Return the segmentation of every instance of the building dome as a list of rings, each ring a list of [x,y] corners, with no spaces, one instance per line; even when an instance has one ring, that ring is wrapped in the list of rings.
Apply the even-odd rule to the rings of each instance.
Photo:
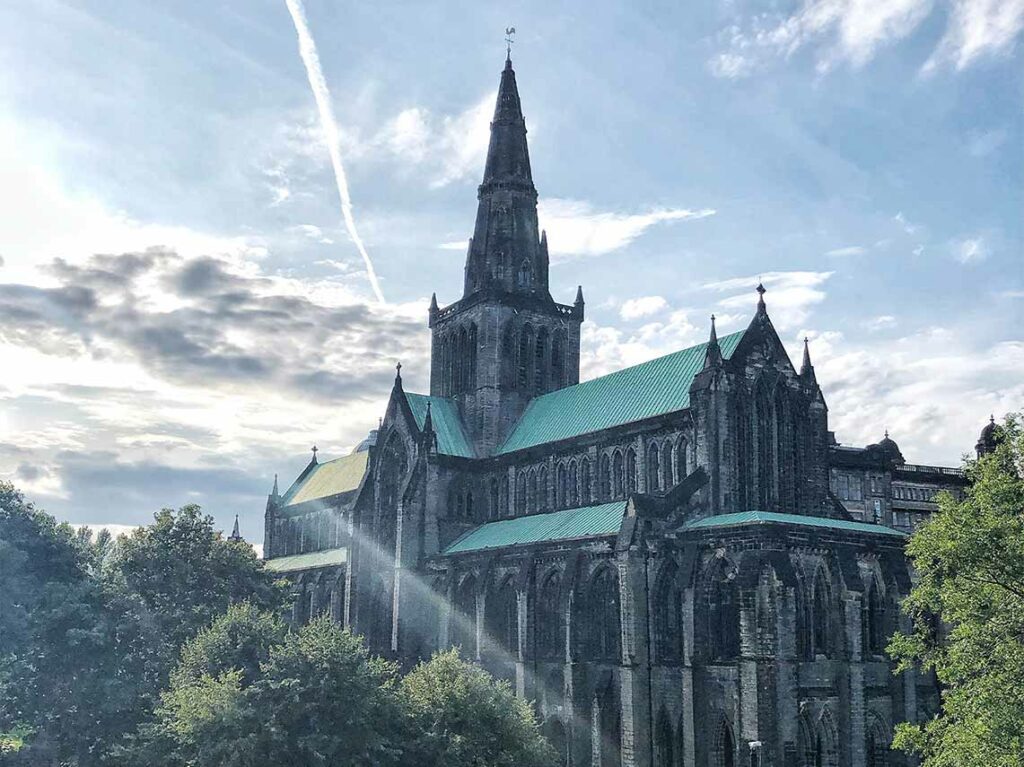
[[[1000,429],[994,419],[994,415],[991,415],[989,423],[985,425],[980,434],[976,447],[978,457],[994,451],[997,445],[1000,435]]]
[[[867,450],[881,452],[887,462],[897,465],[902,465],[906,462],[898,445],[894,440],[890,438],[888,431],[886,430],[884,437],[880,442],[868,446]]]

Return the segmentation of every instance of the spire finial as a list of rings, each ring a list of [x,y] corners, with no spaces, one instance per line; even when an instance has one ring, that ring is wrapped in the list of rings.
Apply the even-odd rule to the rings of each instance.
[[[766,305],[764,299],[764,295],[767,291],[760,279],[755,291],[759,294],[758,305],[758,309],[762,310],[766,308]]]
[[[395,386],[401,387],[402,383],[401,372],[402,364],[400,361],[396,363],[396,367]]]
[[[711,318],[711,327],[709,339],[706,349],[705,361],[704,368],[720,365],[722,361],[722,356],[718,341],[715,321],[715,317],[712,313]]]
[[[995,413],[991,414],[990,415],[990,423],[993,424],[995,423],[994,414]]]
[[[505,31],[506,53],[507,53],[506,60],[509,64],[510,62],[511,48],[514,42],[514,36],[516,32],[515,27],[507,27]]]
[[[275,498],[279,496],[278,475],[276,472],[274,476],[274,481],[272,489],[271,496]]]
[[[887,428],[886,428],[884,432],[884,436],[887,440],[889,437],[889,432]]]
[[[239,522],[239,518],[237,513],[235,516],[233,528],[232,532],[228,540],[237,541],[242,541],[242,536],[240,535]]]
[[[318,447],[314,444],[311,449],[312,454],[312,458],[311,462],[316,463],[317,461],[317,454],[319,451]]]

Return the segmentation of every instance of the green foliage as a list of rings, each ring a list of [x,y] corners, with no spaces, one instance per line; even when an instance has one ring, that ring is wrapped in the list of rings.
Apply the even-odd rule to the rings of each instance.
[[[263,569],[252,548],[246,543],[227,540],[214,530],[212,517],[203,514],[197,505],[187,505],[176,511],[165,509],[157,513],[153,524],[134,531],[132,535],[121,540],[109,568],[112,579],[141,603],[145,621],[153,623],[169,667],[174,661],[181,646],[235,602],[248,601],[262,609],[277,611],[283,607],[286,589]]]
[[[1019,767],[1024,761],[1024,433],[1019,415],[1006,418],[997,450],[966,466],[971,485],[962,502],[947,494],[940,499],[941,512],[912,536],[907,551],[920,578],[902,608],[912,618],[913,632],[895,636],[888,648],[904,670],[916,665],[933,670],[944,687],[942,712],[928,723],[899,725],[893,745],[922,755],[922,767],[956,767],[969,764],[990,767]],[[940,616],[948,631],[939,629],[933,616]]]
[[[457,767],[537,767],[556,764],[555,752],[540,733],[532,710],[528,702],[514,695],[507,682],[497,682],[478,666],[462,661],[457,650],[437,654],[429,661],[419,665],[401,681],[401,695],[412,721],[412,737],[406,753],[406,763],[410,765]]]
[[[66,524],[61,525],[29,503],[8,483],[0,483],[0,730],[7,731],[6,750],[37,748],[39,758],[74,760],[83,765],[96,761],[104,739],[119,727],[126,710],[131,707],[121,686],[123,642],[117,630],[121,616],[107,604],[101,584],[88,574],[91,553],[86,542]]]
[[[0,732],[6,732],[5,749],[16,745],[38,763],[55,760],[83,766],[97,764],[149,715],[179,658],[181,645],[236,602],[249,599],[255,607],[279,611],[285,597],[285,587],[262,568],[250,546],[222,539],[213,529],[212,519],[194,506],[159,512],[154,524],[116,542],[102,532],[92,540],[88,530],[75,531],[32,506],[9,484],[0,482]],[[207,635],[205,642],[236,642],[240,654],[250,651],[257,636],[230,635],[225,639]],[[266,616],[255,628],[280,640],[285,630]],[[258,664],[251,659],[239,665],[251,674]]]
[[[359,764],[396,765],[401,746],[402,713],[395,694],[396,668],[391,664],[369,656],[360,638],[342,630],[325,616],[282,638],[277,620],[248,607],[232,611],[183,648],[183,662],[174,672],[170,689],[163,694],[155,725],[147,729],[129,763],[166,766],[193,764],[228,767],[270,764],[309,765]],[[256,656],[262,656],[256,675],[242,669]]]

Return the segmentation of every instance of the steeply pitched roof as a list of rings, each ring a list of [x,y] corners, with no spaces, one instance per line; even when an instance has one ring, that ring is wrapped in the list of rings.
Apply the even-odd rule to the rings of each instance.
[[[290,506],[339,494],[357,489],[366,470],[369,452],[364,450],[316,465],[286,492],[283,498],[282,506]]]
[[[474,451],[466,435],[455,403],[450,399],[406,392],[405,396],[419,428],[423,428],[425,421],[428,401],[430,404],[433,427],[437,436],[437,450],[442,454],[470,458],[474,457]]]
[[[509,546],[614,535],[619,531],[625,511],[625,501],[618,501],[599,505],[526,516],[486,523],[467,532],[447,547],[443,554],[456,554]]]
[[[347,548],[342,547],[333,549],[275,558],[265,561],[264,566],[266,570],[273,572],[290,572],[318,567],[333,566],[347,563]]]
[[[683,527],[684,530],[702,529],[754,524],[783,524],[840,530],[900,537],[907,537],[903,533],[883,525],[830,518],[756,511],[747,511],[713,516],[686,523]]]
[[[703,366],[707,345],[704,343],[628,368],[543,395],[532,400],[498,453],[507,453],[546,443],[570,438],[684,409],[689,406],[689,389],[694,378]],[[719,344],[723,358],[728,359],[736,349],[744,330],[720,338]]]

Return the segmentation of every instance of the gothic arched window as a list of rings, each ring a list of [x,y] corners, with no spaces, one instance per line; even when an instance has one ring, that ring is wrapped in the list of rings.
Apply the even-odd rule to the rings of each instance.
[[[509,485],[507,473],[503,473],[500,482],[499,502],[498,517],[506,517],[509,512]]]
[[[679,482],[683,481],[689,474],[688,449],[688,444],[686,438],[681,438],[678,442],[676,448],[676,471]]]
[[[737,767],[736,762],[736,742],[730,724],[723,718],[721,723],[716,745],[716,767]]]
[[[674,734],[672,725],[666,710],[662,707],[658,715],[655,736],[655,751],[656,757],[655,764],[673,767],[675,763],[674,754]]]
[[[624,489],[624,462],[622,452],[616,451],[613,458],[613,492],[615,498],[622,498]]]
[[[533,343],[533,331],[531,325],[525,325],[520,332],[517,360],[517,377],[518,387],[523,390],[527,390],[531,382]]]
[[[476,324],[470,324],[467,336],[467,372],[464,389],[466,391],[472,391],[476,386],[477,364],[477,353],[478,333]]]
[[[708,597],[708,640],[710,644],[711,656],[716,660],[725,661],[735,659],[739,654],[739,596],[734,579],[728,577],[723,566],[718,566],[713,574],[707,591]]]
[[[823,575],[819,573],[815,581],[813,593],[812,632],[813,650],[815,654],[830,655],[831,636],[832,628],[831,601],[828,586]]]
[[[538,473],[537,508],[542,511],[547,509],[549,505],[549,484],[548,480],[549,476],[547,468],[542,466]]]
[[[885,638],[883,602],[876,582],[872,579],[868,585],[863,596],[862,607],[862,652],[865,656],[878,655],[883,653]]]
[[[551,370],[551,384],[553,389],[557,389],[565,386],[565,366],[564,353],[566,346],[563,333],[557,332],[552,336],[551,357],[552,361]]]
[[[672,448],[671,443],[667,440],[663,445],[661,454],[662,476],[662,481],[663,489],[666,491],[674,487],[673,474]],[[683,477],[679,477],[678,481],[682,481]]]
[[[538,507],[538,479],[536,469],[530,469],[528,476],[527,499],[527,507],[529,512],[535,512]]]
[[[658,445],[652,442],[649,446],[647,452],[646,469],[647,479],[646,493],[657,492],[660,488],[659,478],[660,456]]]
[[[590,656],[594,659],[612,661],[617,660],[619,655],[619,639],[620,627],[618,579],[616,571],[610,567],[601,567],[593,577],[588,587],[587,600],[587,614],[584,619],[591,624],[588,632],[590,636]]]
[[[556,508],[564,508],[566,504],[568,492],[568,475],[566,467],[564,463],[559,463],[556,469]]]
[[[612,477],[611,462],[607,454],[603,454],[600,459],[599,476],[599,492],[601,500],[607,500],[611,498],[613,493],[613,484]]]
[[[574,507],[578,505],[578,470],[576,461],[572,460],[569,464],[568,475],[568,491],[567,506]]]
[[[518,600],[513,580],[509,578],[493,593],[488,597],[487,608],[489,629],[491,638],[497,642],[502,650],[514,656],[518,655]]]
[[[534,378],[534,390],[538,393],[542,393],[546,390],[547,384],[547,377],[548,363],[547,359],[548,345],[548,332],[546,328],[541,328],[538,332],[535,345]]]
[[[655,596],[653,605],[654,623],[655,659],[660,662],[679,662],[683,657],[684,632],[682,600],[683,594],[678,582],[678,572],[676,566],[671,562],[663,568],[655,589]]]
[[[526,513],[527,505],[527,489],[526,476],[524,471],[520,471],[517,476],[516,483],[515,502],[516,512],[521,515]]]
[[[561,607],[561,580],[558,572],[551,572],[543,581],[538,591],[536,614],[536,631],[537,653],[539,657],[554,658],[560,657],[564,652],[563,626],[564,622]]]
[[[532,283],[532,270],[527,260],[524,260],[521,264],[517,273],[517,286],[521,288],[529,288]]]
[[[499,503],[499,480],[496,478],[491,478],[489,482],[489,498],[488,515],[489,519],[494,519],[500,516]]]
[[[476,579],[470,574],[462,583],[456,591],[455,599],[452,632],[453,645],[462,648],[464,656],[471,658],[476,658],[477,642],[477,586]]]
[[[591,494],[591,476],[590,461],[585,457],[580,460],[579,472],[580,480],[580,505],[586,505],[592,501]]]
[[[407,453],[400,436],[393,432],[386,442],[380,458],[379,501],[379,509],[377,539],[381,548],[386,551],[393,549],[395,542],[395,534],[402,481],[408,470],[408,462]]]
[[[625,468],[626,493],[631,494],[637,492],[637,457],[634,449],[631,447],[626,451]]]

